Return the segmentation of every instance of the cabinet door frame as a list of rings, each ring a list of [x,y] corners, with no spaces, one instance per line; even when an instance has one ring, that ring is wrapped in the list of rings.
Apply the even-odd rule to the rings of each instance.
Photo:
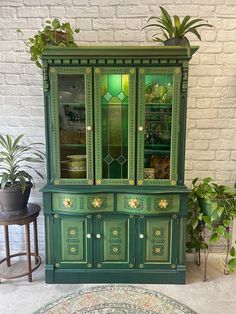
[[[96,161],[95,165],[96,177],[96,184],[99,185],[101,184],[106,185],[134,185],[135,179],[135,120],[136,105],[135,101],[136,79],[136,69],[129,67],[116,67],[105,67],[95,68],[94,73],[94,97],[95,133],[95,143]],[[128,178],[126,179],[103,179],[102,174],[102,106],[101,102],[100,81],[100,75],[108,75],[111,74],[129,74],[129,92],[128,115]]]
[[[51,150],[53,157],[53,182],[55,185],[62,184],[69,184],[76,185],[74,184],[85,185],[92,185],[94,180],[94,174],[93,166],[94,162],[93,151],[93,117],[92,94],[92,67],[58,67],[50,67],[50,85],[51,107],[52,135],[52,146]],[[87,178],[82,179],[80,178],[76,179],[76,178],[71,179],[69,178],[61,178],[61,171],[60,148],[60,138],[59,121],[59,117],[58,86],[58,75],[65,74],[69,75],[74,74],[83,74],[85,77],[85,102],[86,124],[86,144],[87,166]]]
[[[181,67],[158,67],[147,67],[138,69],[138,111],[137,142],[137,185],[148,185],[157,186],[161,185],[168,186],[177,184],[178,176],[177,170],[178,154],[179,121],[180,94],[181,72]],[[172,115],[171,138],[170,165],[170,179],[144,179],[144,134],[143,130],[145,129],[145,74],[162,75],[173,75],[172,108]]]
[[[164,269],[176,269],[177,262],[178,240],[178,225],[177,220],[179,220],[175,218],[171,218],[149,217],[146,216],[138,219],[137,237],[138,249],[137,264],[137,268],[156,268],[156,267]],[[149,237],[151,236],[147,234],[146,229],[147,228],[146,223],[148,221],[153,221],[155,220],[160,223],[161,222],[168,224],[169,232],[168,246],[169,254],[168,252],[169,257],[167,261],[146,261],[146,249],[147,251],[146,242],[147,240],[154,244],[154,240]],[[140,234],[144,236],[143,238],[140,238]]]
[[[94,261],[95,265],[94,266],[95,268],[110,269],[127,269],[135,267],[135,241],[134,243],[135,235],[135,218],[128,215],[116,215],[112,214],[108,215],[107,214],[103,215],[95,215],[94,228],[94,255],[95,259]],[[127,257],[125,261],[105,261],[103,258],[105,254],[104,242],[106,235],[107,230],[104,230],[104,222],[109,222],[109,220],[120,223],[122,220],[127,223],[127,234],[125,235],[126,239],[123,240],[126,241]],[[97,234],[101,234],[101,238],[97,238]],[[108,242],[112,245],[111,241]]]
[[[92,228],[92,215],[83,216],[63,215],[55,214],[53,220],[54,218],[53,225],[53,238],[55,245],[55,256],[54,254],[55,262],[55,268],[74,268],[87,269],[93,267],[93,251]],[[63,255],[62,251],[63,243],[63,238],[65,241],[63,234],[63,222],[70,222],[74,225],[75,222],[80,222],[84,223],[83,238],[83,245],[84,253],[86,257],[85,261],[75,260],[63,260]],[[90,233],[91,237],[86,236]]]

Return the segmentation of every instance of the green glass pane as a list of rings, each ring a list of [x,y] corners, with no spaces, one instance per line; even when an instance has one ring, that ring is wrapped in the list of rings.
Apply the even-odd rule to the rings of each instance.
[[[83,74],[79,75],[59,75],[58,80],[58,90],[59,106],[58,110],[59,114],[60,149],[61,171],[61,178],[87,178],[86,169],[86,121],[85,98],[85,78]]]
[[[128,164],[128,98],[128,75],[114,74],[110,75],[101,75],[100,87],[101,91],[102,113],[102,153],[103,151],[102,175],[104,179],[126,179],[128,176],[128,172],[127,168]],[[126,89],[124,92],[123,88]]]
[[[145,137],[144,146],[144,179],[170,179],[171,138],[172,110],[172,91],[173,77],[170,75],[145,75],[145,120],[144,139]]]

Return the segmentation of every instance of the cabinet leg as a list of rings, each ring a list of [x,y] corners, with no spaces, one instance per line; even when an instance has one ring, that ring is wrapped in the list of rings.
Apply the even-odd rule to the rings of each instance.
[[[28,277],[28,281],[31,282],[32,282],[32,273],[31,262],[31,258],[30,241],[30,230],[29,223],[25,225],[26,235],[26,249],[28,265],[28,273],[29,271]]]
[[[35,264],[37,263],[37,259],[36,257],[39,255],[38,250],[38,242],[37,227],[37,219],[36,221],[37,217],[33,222],[34,232],[34,248],[35,254],[34,252],[35,258]]]
[[[6,256],[7,260],[7,266],[9,267],[11,266],[10,259],[10,254],[9,239],[9,235],[8,226],[6,225],[4,225],[5,241]]]

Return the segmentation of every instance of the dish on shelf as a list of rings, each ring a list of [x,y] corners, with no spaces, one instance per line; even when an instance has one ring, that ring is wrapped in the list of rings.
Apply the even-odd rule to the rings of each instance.
[[[65,157],[71,160],[77,160],[75,161],[85,160],[86,161],[87,156],[85,155],[69,155]]]
[[[59,98],[60,102],[73,102],[75,97],[74,93],[69,91],[59,91]]]
[[[86,178],[86,170],[76,170],[62,169],[62,177],[65,178]]]
[[[69,161],[65,160],[67,161],[63,161],[62,160],[61,165],[64,170],[81,170],[85,171],[86,169],[86,160],[85,162],[77,161]]]

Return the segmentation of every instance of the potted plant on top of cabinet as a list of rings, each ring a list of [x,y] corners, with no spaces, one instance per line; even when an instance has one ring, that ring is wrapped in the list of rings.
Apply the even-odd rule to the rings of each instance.
[[[74,40],[74,33],[79,33],[81,29],[77,28],[73,30],[69,22],[61,23],[56,17],[53,21],[47,20],[46,25],[42,31],[38,31],[34,36],[29,38],[27,44],[30,48],[31,60],[35,62],[36,66],[43,68],[42,62],[41,61],[41,57],[43,53],[47,46],[71,47],[78,47]],[[22,33],[21,29],[17,29],[18,32]]]
[[[14,139],[9,135],[4,136],[0,135],[0,180],[1,187],[0,192],[0,215],[11,216],[20,214],[26,211],[31,189],[33,185],[33,177],[27,170],[35,172],[37,175],[43,179],[43,175],[30,164],[35,163],[42,163],[44,160],[44,153],[37,148],[42,143],[33,143],[24,145],[19,143],[24,135],[22,134]]]
[[[179,16],[175,15],[173,17],[173,22],[170,15],[167,10],[160,6],[161,12],[161,17],[153,16],[150,17],[147,22],[154,21],[149,24],[145,25],[142,30],[146,28],[153,27],[161,30],[164,39],[160,38],[157,32],[153,36],[153,41],[162,42],[166,46],[173,46],[177,45],[184,46],[190,46],[188,38],[185,36],[189,33],[193,34],[201,41],[201,37],[197,29],[200,27],[214,27],[203,19],[200,18],[196,19],[191,19],[188,15],[184,17],[182,21],[181,21]]]

